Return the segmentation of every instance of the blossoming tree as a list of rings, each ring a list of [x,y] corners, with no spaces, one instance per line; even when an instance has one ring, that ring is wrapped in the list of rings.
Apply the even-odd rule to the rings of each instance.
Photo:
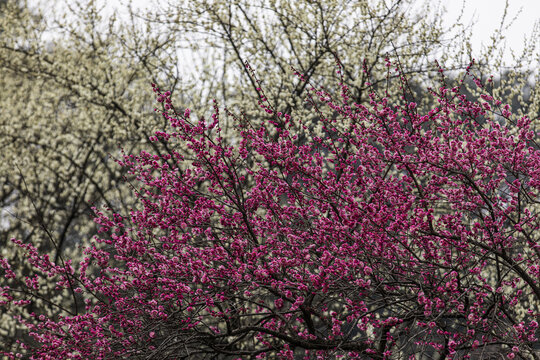
[[[510,358],[539,359],[540,260],[538,198],[540,187],[540,150],[529,118],[516,118],[478,79],[474,79],[483,94],[480,99],[468,99],[458,87],[446,87],[443,74],[440,88],[430,90],[439,105],[422,114],[407,94],[408,83],[398,68],[386,59],[389,73],[396,74],[404,93],[401,101],[371,92],[369,104],[357,104],[350,97],[347,86],[341,83],[335,97],[330,90],[309,86],[306,107],[318,115],[318,129],[274,108],[259,86],[262,126],[253,126],[249,120],[215,106],[211,119],[198,118],[173,106],[170,94],[154,87],[164,118],[170,122],[170,131],[157,131],[152,141],[168,143],[169,152],[125,154],[117,163],[138,179],[131,187],[140,204],[127,215],[101,209],[94,210],[100,230],[78,267],[64,260],[55,264],[28,243],[14,240],[26,253],[36,272],[24,278],[12,271],[7,261],[1,261],[3,276],[11,280],[1,290],[1,306],[24,306],[33,301],[44,281],[56,281],[57,289],[71,295],[78,306],[55,318],[35,313],[35,322],[27,322],[31,339],[21,342],[21,352],[38,359],[59,359],[306,358],[415,359],[422,356],[441,358],[472,358],[496,352]],[[224,116],[235,121],[240,140],[232,145],[220,136]],[[339,122],[348,124],[347,132],[340,130]]]
[[[67,258],[77,263],[81,258],[80,247],[97,232],[92,217],[91,204],[115,207],[115,212],[128,213],[135,200],[122,178],[126,169],[116,166],[109,153],[115,154],[119,143],[131,154],[148,147],[147,138],[166,126],[161,118],[152,114],[152,98],[147,90],[150,79],[171,92],[175,104],[191,108],[195,114],[203,114],[210,99],[215,98],[237,112],[240,108],[255,127],[258,120],[257,87],[243,66],[245,58],[255,66],[265,81],[266,96],[276,109],[302,120],[307,127],[312,113],[299,101],[305,94],[305,82],[290,81],[289,65],[293,65],[313,83],[329,87],[337,78],[332,66],[336,54],[345,62],[341,81],[349,86],[352,101],[366,105],[370,90],[364,83],[370,81],[373,87],[387,90],[389,99],[397,98],[400,89],[388,83],[381,60],[388,51],[400,57],[403,70],[408,76],[420,110],[429,105],[430,96],[422,96],[426,84],[431,84],[434,65],[429,59],[437,57],[446,69],[463,70],[472,57],[478,59],[476,71],[484,73],[502,72],[492,92],[523,115],[537,114],[540,107],[538,72],[529,71],[538,67],[538,27],[506,70],[499,49],[517,8],[509,6],[494,19],[499,25],[491,37],[490,45],[478,53],[471,53],[472,20],[465,15],[447,24],[444,8],[431,1],[405,0],[352,1],[348,0],[318,1],[306,0],[286,1],[263,0],[145,1],[142,11],[133,1],[57,0],[38,1],[0,0],[0,110],[0,146],[2,150],[0,165],[0,256],[7,257],[15,273],[30,274],[24,257],[9,240],[13,237],[33,244],[40,253],[48,252],[57,264]],[[41,286],[31,306],[0,313],[0,351],[7,351],[22,334],[12,315],[18,314],[28,321],[32,312],[54,317],[57,309],[51,303],[75,310],[73,297],[54,293],[54,287]],[[224,117],[220,124],[222,137],[229,139],[237,135]],[[151,142],[152,152],[158,154],[167,143]],[[347,121],[335,123],[339,131],[347,131]],[[364,64],[369,70],[369,76],[362,71]]]

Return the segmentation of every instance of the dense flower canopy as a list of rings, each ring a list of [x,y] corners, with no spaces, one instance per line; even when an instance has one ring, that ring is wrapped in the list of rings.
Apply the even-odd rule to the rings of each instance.
[[[71,260],[75,269],[84,257],[83,251],[97,232],[93,207],[127,216],[138,201],[128,182],[122,180],[129,168],[115,164],[119,145],[132,155],[144,149],[154,154],[170,153],[169,144],[184,156],[185,145],[148,139],[158,130],[165,131],[169,121],[153,111],[154,96],[149,87],[150,81],[171,92],[170,98],[177,108],[189,108],[194,116],[211,117],[211,98],[241,117],[237,122],[232,116],[220,116],[220,135],[228,145],[238,146],[241,137],[235,128],[246,123],[254,128],[265,127],[273,141],[276,135],[267,113],[259,113],[259,86],[243,63],[247,58],[264,81],[265,96],[276,112],[281,112],[308,129],[290,127],[287,131],[298,135],[298,145],[306,145],[324,134],[318,113],[302,101],[311,85],[331,89],[339,81],[347,85],[351,101],[368,106],[370,93],[379,90],[392,106],[402,94],[399,81],[388,81],[384,57],[390,52],[409,79],[407,102],[417,102],[416,111],[427,115],[437,97],[427,95],[427,86],[437,86],[438,68],[434,58],[453,76],[463,71],[472,58],[476,58],[475,74],[495,74],[489,94],[511,105],[514,118],[526,116],[533,120],[531,129],[538,130],[536,119],[540,110],[540,93],[538,43],[540,27],[535,27],[511,63],[504,61],[502,48],[512,22],[520,21],[513,1],[491,21],[497,26],[485,48],[474,52],[474,19],[465,12],[451,22],[443,4],[420,0],[382,0],[282,1],[268,0],[142,1],[50,0],[44,1],[0,0],[0,110],[0,257],[5,257],[13,272],[22,276],[19,280],[0,277],[0,288],[9,287],[15,301],[26,299],[24,276],[33,276],[34,271],[23,249],[11,242],[12,237],[31,245],[58,265]],[[42,278],[27,307],[7,306],[0,309],[0,352],[17,351],[17,340],[30,341],[22,322],[35,322],[35,313],[52,319],[84,311],[83,299],[91,295],[74,293],[71,288],[57,292],[54,279]],[[338,133],[349,132],[349,118],[343,116],[333,123]],[[470,80],[460,90],[473,100],[480,95]],[[290,65],[302,72],[305,82],[291,76]],[[344,62],[339,75],[333,66],[335,55]],[[177,164],[185,171],[193,159]],[[324,172],[334,166],[325,161]],[[337,117],[330,111],[326,118]]]
[[[355,103],[342,82],[336,96],[328,89],[311,87],[305,106],[318,116],[316,124],[276,111],[259,86],[262,125],[253,126],[248,119],[215,106],[211,119],[200,118],[174,107],[169,93],[153,87],[171,129],[157,132],[151,141],[167,143],[169,152],[124,154],[117,163],[138,179],[131,186],[140,203],[130,214],[117,214],[111,209],[95,209],[100,231],[77,268],[68,262],[54,264],[31,245],[15,240],[26,252],[37,273],[20,280],[5,260],[1,264],[6,277],[26,284],[26,298],[16,296],[9,285],[2,289],[2,306],[25,306],[44,278],[56,278],[59,291],[69,291],[80,305],[78,312],[55,318],[36,313],[36,323],[27,323],[32,340],[22,346],[35,359],[91,359],[272,358],[415,358],[416,354],[440,354],[441,358],[462,358],[496,352],[509,357],[538,358],[540,302],[540,258],[538,204],[540,185],[540,150],[529,118],[513,116],[508,106],[493,98],[486,87],[470,74],[484,94],[478,99],[469,99],[459,86],[447,87],[442,76],[441,87],[430,92],[439,105],[421,114],[407,92],[407,81],[397,66],[395,70],[403,90],[402,99],[391,99],[372,91],[368,105]],[[225,116],[236,121],[238,139],[222,139],[220,123]],[[389,72],[396,66],[386,60]]]

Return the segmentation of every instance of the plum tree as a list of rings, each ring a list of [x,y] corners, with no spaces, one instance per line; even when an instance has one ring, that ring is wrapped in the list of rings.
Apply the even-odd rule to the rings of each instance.
[[[40,252],[48,252],[55,263],[81,259],[80,245],[85,245],[97,231],[91,220],[93,206],[105,206],[127,214],[136,200],[122,177],[130,175],[112,162],[120,144],[129,152],[137,152],[149,145],[155,153],[170,153],[167,142],[148,141],[154,132],[165,127],[164,119],[153,115],[151,101],[146,90],[150,81],[170,90],[175,103],[192,108],[194,113],[203,116],[211,97],[215,97],[237,112],[243,111],[243,122],[267,122],[258,112],[259,91],[244,65],[246,58],[264,75],[266,96],[274,104],[275,110],[303,120],[310,130],[299,135],[321,137],[324,133],[319,116],[300,101],[307,90],[305,82],[290,79],[291,64],[314,85],[329,86],[338,80],[347,85],[354,101],[367,106],[372,88],[387,92],[389,102],[401,97],[399,84],[388,80],[383,59],[388,51],[398,58],[420,109],[432,109],[434,97],[421,95],[438,73],[430,58],[436,54],[447,69],[458,69],[470,61],[468,28],[457,24],[457,28],[445,28],[442,23],[443,9],[418,9],[413,1],[297,1],[293,3],[272,1],[211,1],[162,4],[146,13],[131,9],[127,21],[120,12],[109,16],[94,0],[47,2],[47,8],[31,8],[35,2],[4,0],[0,19],[0,83],[4,91],[0,99],[0,120],[2,156],[0,163],[1,253],[19,273],[31,273],[23,253],[11,246],[10,237],[34,244]],[[63,307],[75,312],[77,304],[73,297],[54,293],[54,284],[40,287],[40,293],[29,307],[2,312],[0,328],[0,346],[8,346],[20,336],[12,319],[15,310],[28,321],[32,312],[53,316],[58,310],[45,300],[64,301]],[[535,43],[531,42],[509,81],[494,88],[494,94],[509,103],[516,99],[515,110],[534,119],[539,109],[537,82],[533,80],[530,98],[520,98],[523,83],[529,80],[520,69],[537,60],[534,56]],[[501,69],[492,47],[479,56],[478,74],[492,73],[491,66]],[[191,74],[184,74],[177,53],[182,47],[195,52],[196,70]],[[223,141],[232,144],[241,140],[234,128],[235,122],[221,124]],[[344,61],[342,79],[333,72],[333,62],[336,54]],[[335,125],[347,133],[351,125],[347,119]],[[498,44],[504,34],[497,33],[493,45]],[[476,97],[473,87],[467,96]]]
[[[513,115],[468,68],[466,72],[483,92],[478,99],[469,99],[459,86],[449,87],[443,82],[430,92],[439,105],[425,112],[409,101],[411,94],[389,101],[386,95],[371,91],[367,105],[355,102],[347,85],[340,81],[337,92],[307,84],[305,99],[322,124],[322,135],[316,134],[301,118],[277,111],[257,79],[262,125],[215,105],[211,119],[197,119],[189,110],[175,107],[169,93],[154,87],[161,114],[170,124],[169,131],[157,131],[150,141],[169,143],[170,152],[123,154],[116,162],[137,178],[130,186],[139,203],[129,214],[94,208],[99,231],[78,267],[68,261],[55,263],[29,243],[14,240],[26,253],[35,273],[21,278],[4,259],[0,264],[10,284],[3,287],[3,306],[25,307],[29,304],[44,282],[54,282],[58,291],[69,292],[80,305],[77,312],[65,309],[56,317],[36,313],[27,326],[32,339],[21,346],[34,359],[195,358],[328,358],[415,359],[419,356],[462,358],[498,353],[510,358],[539,358],[540,263],[538,201],[540,186],[540,151],[531,119]],[[232,147],[222,136],[222,119],[234,120],[240,141]],[[386,59],[385,63],[406,93],[408,80],[400,68]],[[343,132],[335,125],[343,121],[352,124],[351,131]],[[452,211],[435,213],[442,204]]]

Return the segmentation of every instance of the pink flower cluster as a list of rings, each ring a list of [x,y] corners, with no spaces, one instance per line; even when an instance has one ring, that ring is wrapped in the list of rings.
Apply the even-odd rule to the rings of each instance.
[[[415,353],[440,354],[441,358],[467,358],[484,351],[529,357],[539,345],[540,263],[538,196],[540,189],[540,151],[530,118],[517,118],[489,93],[472,101],[458,87],[447,88],[444,84],[429,93],[438,104],[425,112],[415,103],[371,94],[369,104],[354,103],[346,86],[341,83],[338,100],[328,90],[311,87],[308,102],[323,130],[275,109],[259,87],[262,125],[256,125],[225,110],[227,119],[237,121],[239,141],[232,147],[221,136],[220,124],[224,117],[215,104],[211,120],[195,119],[189,110],[176,111],[169,94],[153,88],[172,129],[156,133],[152,140],[168,144],[168,153],[127,155],[117,161],[138,179],[133,190],[141,204],[128,215],[95,210],[100,230],[76,271],[68,264],[56,265],[30,245],[18,242],[43,279],[57,279],[57,288],[69,291],[86,305],[77,312],[49,318],[41,314],[26,324],[33,341],[23,344],[31,359],[194,358],[328,358],[336,356],[364,359],[414,358]],[[2,306],[17,305],[14,285],[1,287]],[[37,275],[24,281],[28,302],[40,286]],[[5,277],[16,278],[7,261],[0,261]],[[404,90],[408,82],[396,69]]]

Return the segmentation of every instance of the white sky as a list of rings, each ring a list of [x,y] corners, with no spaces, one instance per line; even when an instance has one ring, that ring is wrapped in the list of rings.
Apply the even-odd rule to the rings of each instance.
[[[509,6],[506,19],[507,24],[517,16],[516,20],[513,23],[504,33],[506,34],[506,44],[505,61],[511,62],[509,47],[518,53],[523,50],[523,42],[524,36],[530,37],[534,26],[540,26],[540,0],[509,0]],[[467,0],[465,6],[462,22],[467,24],[473,19],[476,23],[473,28],[473,51],[479,51],[481,46],[489,43],[490,37],[493,32],[499,28],[502,17],[504,13],[505,4],[505,0]],[[463,0],[442,0],[442,4],[447,8],[447,17],[445,20],[449,25],[456,20],[461,12]],[[535,40],[540,46],[540,36]]]

